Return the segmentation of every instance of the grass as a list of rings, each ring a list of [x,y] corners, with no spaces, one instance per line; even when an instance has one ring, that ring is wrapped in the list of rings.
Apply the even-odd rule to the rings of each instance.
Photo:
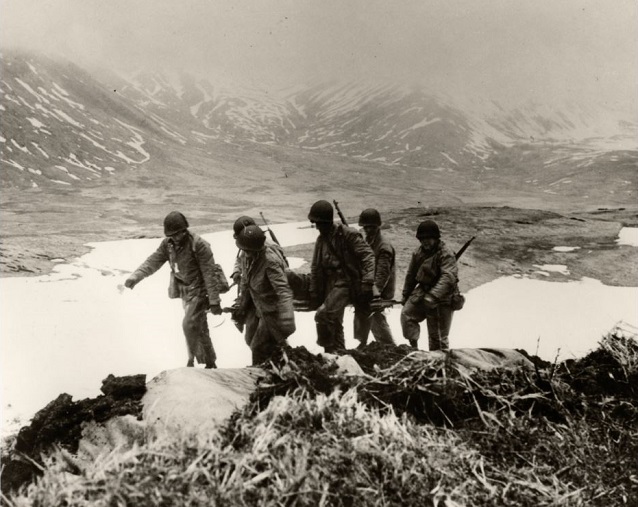
[[[205,441],[179,438],[148,440],[145,445],[111,451],[75,470],[60,450],[47,458],[43,477],[3,503],[18,506],[90,506],[246,505],[309,506],[324,505],[507,506],[638,505],[638,346],[634,339],[609,334],[589,356],[571,364],[552,365],[532,371],[500,369],[467,373],[446,360],[418,361],[407,351],[391,368],[371,369],[363,378],[338,377],[332,365],[302,349],[289,349],[272,367],[272,378],[259,388],[248,405]]]

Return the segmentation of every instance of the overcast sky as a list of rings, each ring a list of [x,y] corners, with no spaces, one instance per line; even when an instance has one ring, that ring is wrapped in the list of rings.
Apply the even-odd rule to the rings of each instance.
[[[638,79],[638,2],[632,0],[207,0],[0,0],[0,40],[3,46],[18,45],[59,52],[74,60],[129,70],[142,67],[189,70],[213,77],[290,85],[310,79],[338,77],[416,79],[438,86],[498,98],[525,97],[543,98],[582,95],[635,104]]]

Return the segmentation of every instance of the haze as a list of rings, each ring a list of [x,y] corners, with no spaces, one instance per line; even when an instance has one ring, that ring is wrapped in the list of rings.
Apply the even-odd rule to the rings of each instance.
[[[373,0],[187,0],[179,1],[133,0],[1,0],[0,41],[3,47],[18,46],[61,54],[76,62],[129,71],[141,68],[187,70],[213,79],[285,86],[331,78],[418,80],[438,89],[459,90],[467,94],[503,100],[529,98],[548,101],[570,97],[592,98],[637,111],[638,55],[638,4],[632,0],[558,0],[457,0],[457,1],[407,0],[396,2]]]

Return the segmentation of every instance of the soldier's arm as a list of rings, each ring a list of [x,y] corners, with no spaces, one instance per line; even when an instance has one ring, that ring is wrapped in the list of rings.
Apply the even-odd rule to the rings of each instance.
[[[450,297],[453,292],[458,281],[458,268],[456,259],[454,255],[451,251],[444,249],[441,253],[440,275],[436,283],[429,292],[435,299],[444,299]]]
[[[416,286],[416,274],[419,267],[418,263],[418,259],[417,252],[413,252],[411,260],[408,269],[406,273],[402,294],[403,299],[407,299],[410,295]]]
[[[376,261],[375,284],[380,291],[386,286],[391,275],[394,262],[395,253],[392,247],[388,245],[383,245],[380,250]]]
[[[213,266],[215,262],[212,250],[208,242],[200,238],[195,244],[195,252],[197,259],[207,292],[210,305],[219,305],[221,300],[219,294],[219,282]]]
[[[156,251],[151,254],[134,272],[129,278],[138,283],[145,278],[153,274],[161,268],[168,259],[168,254],[166,246],[166,240],[163,240],[160,244]]]
[[[354,231],[348,235],[348,238],[351,243],[355,255],[359,258],[361,267],[361,281],[362,285],[373,285],[375,281],[375,260],[374,253],[369,245],[358,231]]]

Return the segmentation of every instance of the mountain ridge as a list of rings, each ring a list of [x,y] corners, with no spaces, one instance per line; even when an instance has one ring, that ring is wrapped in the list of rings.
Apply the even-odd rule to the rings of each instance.
[[[141,166],[149,166],[159,180],[168,171],[162,167],[174,157],[171,146],[179,146],[213,159],[222,145],[255,151],[259,145],[303,152],[313,152],[388,167],[389,172],[404,167],[451,173],[459,172],[480,183],[509,179],[515,184],[535,186],[546,179],[548,183],[537,190],[556,193],[555,181],[572,179],[567,190],[584,195],[586,184],[604,182],[628,200],[638,187],[635,170],[638,165],[638,123],[630,112],[606,111],[596,104],[567,103],[565,109],[555,110],[549,104],[531,103],[511,109],[492,99],[451,96],[406,84],[336,82],[294,86],[276,93],[252,87],[220,85],[188,73],[139,72],[125,77],[109,71],[89,72],[70,62],[62,62],[25,52],[2,51],[1,121],[2,183],[5,188],[72,186],[91,180],[114,177]],[[582,177],[583,185],[570,184]]]

